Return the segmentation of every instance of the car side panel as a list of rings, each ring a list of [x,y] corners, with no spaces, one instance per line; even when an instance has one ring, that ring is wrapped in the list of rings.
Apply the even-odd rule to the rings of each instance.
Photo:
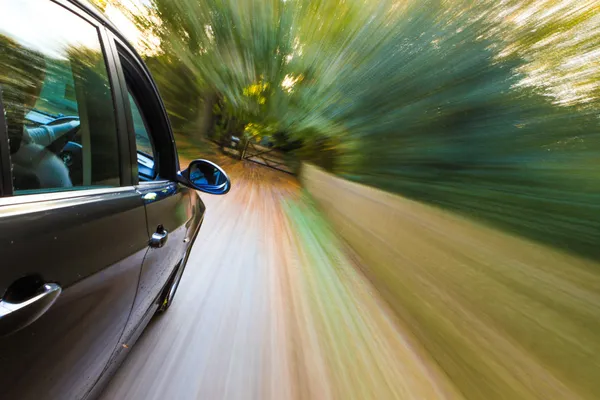
[[[37,320],[22,330],[0,339],[0,377],[1,397],[8,399],[82,399],[103,371],[120,338],[129,316],[136,292],[140,270],[148,242],[144,207],[139,195],[133,188],[107,193],[81,196],[21,203],[15,201],[26,201],[28,196],[0,200],[0,292],[17,279],[30,274],[39,274],[45,282],[58,283],[64,290],[51,308]]]
[[[191,198],[193,191],[174,182],[165,181],[161,182],[153,182],[137,186],[145,202],[148,225],[148,234],[151,235],[157,231],[157,226],[162,225],[168,232],[168,240],[162,248],[149,248],[143,264],[139,282],[138,293],[134,303],[130,325],[141,319],[148,308],[155,302],[162,292],[164,287],[184,255],[191,238],[188,237],[188,226],[192,223],[194,217],[192,209]]]
[[[171,257],[171,262],[159,262],[161,256],[152,250],[148,250],[149,259],[145,260],[134,308],[120,341],[123,345],[117,348],[108,366],[99,380],[88,395],[87,400],[91,400],[98,397],[133,347],[154,315],[159,306],[158,301],[159,297],[163,292],[174,269],[162,267],[178,262],[179,256]],[[167,208],[175,206],[176,211],[178,201],[186,202],[188,198],[190,202],[189,212],[185,212],[184,225],[186,235],[190,240],[184,243],[181,252],[181,258],[190,250],[198,234],[204,216],[205,206],[196,192],[179,186],[180,194],[161,206]],[[154,193],[153,189],[166,185],[164,183],[158,185],[154,184],[146,185],[145,189],[141,188],[142,194]],[[162,287],[151,281],[152,276],[161,276]],[[159,208],[153,211],[158,212]]]

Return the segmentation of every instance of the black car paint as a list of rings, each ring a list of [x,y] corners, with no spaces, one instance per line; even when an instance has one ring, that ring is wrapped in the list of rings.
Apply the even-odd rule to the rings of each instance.
[[[191,217],[198,212],[192,212],[192,199],[195,195],[191,190],[176,183],[168,181],[161,182],[148,182],[138,186],[138,190],[144,200],[146,209],[149,236],[156,232],[159,226],[168,232],[167,240],[164,246],[157,248],[150,247],[145,257],[140,275],[137,294],[128,325],[137,325],[147,309],[153,304],[162,292],[165,283],[173,272],[173,268],[183,259],[191,236],[196,233],[197,222]]]
[[[81,196],[6,205],[0,206],[0,244],[3,266],[0,270],[0,290],[3,294],[9,284],[24,276],[39,275],[45,281],[59,284],[64,290],[49,310],[29,326],[8,336],[0,338],[0,385],[3,399],[82,399],[103,370],[119,340],[129,316],[136,293],[141,264],[147,251],[147,236],[144,205],[137,191],[131,187],[97,194],[81,191]],[[7,200],[25,200],[15,197]]]
[[[81,190],[0,198],[0,294],[4,293],[12,283],[25,276],[35,276],[46,282],[60,284],[62,292],[55,303],[38,319],[24,328],[0,339],[0,398],[15,399],[91,399],[98,395],[106,382],[115,371],[152,317],[171,277],[182,264],[197,236],[205,211],[205,206],[196,192],[176,182],[179,166],[173,137],[161,100],[148,72],[140,58],[111,24],[92,8],[74,1],[53,0],[97,26],[104,47],[115,97],[114,101],[122,151],[121,182],[129,185],[121,188]],[[138,183],[135,153],[135,140],[128,128],[126,118],[124,81],[117,54],[117,41],[144,73],[144,78],[162,112],[157,117],[163,127],[160,139],[160,175],[169,180]],[[168,242],[161,248],[148,247],[149,239],[159,225],[168,231]]]

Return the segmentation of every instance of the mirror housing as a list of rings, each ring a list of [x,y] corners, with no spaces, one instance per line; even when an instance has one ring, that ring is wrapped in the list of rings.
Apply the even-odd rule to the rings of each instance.
[[[207,193],[217,195],[222,195],[228,193],[231,187],[231,181],[223,169],[216,164],[210,161],[202,159],[197,159],[192,161],[187,169],[178,173],[178,181],[183,184],[193,189]]]

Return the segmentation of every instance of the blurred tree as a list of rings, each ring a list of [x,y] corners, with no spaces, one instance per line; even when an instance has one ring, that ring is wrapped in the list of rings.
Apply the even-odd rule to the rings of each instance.
[[[178,132],[183,132],[198,126],[198,100],[202,95],[202,87],[189,69],[175,57],[171,54],[165,53],[162,53],[145,58],[145,60],[154,77],[164,102],[174,128]],[[208,128],[204,128],[204,132],[208,132]]]
[[[206,135],[213,123],[212,110],[221,98],[220,110],[227,111],[228,118],[249,122],[262,119],[272,92],[279,90],[279,83],[283,78],[283,66],[292,41],[291,26],[293,19],[290,13],[293,9],[280,0],[257,2],[250,1],[234,2],[212,0],[199,2],[195,1],[174,2],[162,0],[153,0],[151,17],[138,18],[138,25],[151,30],[166,45],[161,47],[164,52],[174,54],[194,75],[201,86],[202,98],[200,102],[201,135]],[[256,85],[263,85],[264,96],[259,99],[247,91]],[[250,21],[248,15],[254,16]]]
[[[308,76],[296,89],[285,118],[289,130],[299,136],[311,136],[311,143],[324,143],[328,137],[338,149],[328,155],[339,158],[334,162],[320,163],[349,178],[447,207],[488,221],[524,235],[592,257],[599,256],[594,243],[600,238],[595,227],[600,226],[599,202],[600,191],[594,171],[595,155],[600,148],[598,107],[583,107],[581,102],[559,102],[542,86],[531,83],[528,71],[535,59],[524,44],[515,52],[509,46],[527,42],[526,35],[510,38],[513,32],[503,34],[510,24],[498,20],[499,8],[490,3],[426,1],[396,7],[379,3],[365,17],[348,11],[350,27],[335,24],[336,18],[325,14],[326,6],[318,12],[343,34],[326,32],[327,38],[317,38],[320,18],[309,14],[309,44],[305,44],[298,69]],[[315,162],[323,148],[314,147]],[[573,57],[581,50],[570,48]],[[352,7],[352,2],[346,2],[343,7]]]
[[[497,21],[497,28],[489,31],[487,35],[497,35],[503,39],[504,47],[500,57],[520,56],[527,61],[520,71],[526,76],[522,84],[540,89],[547,95],[553,98],[553,102],[558,105],[577,105],[581,107],[600,108],[600,70],[598,60],[598,45],[600,41],[600,3],[593,0],[572,1],[540,0],[511,0],[501,5],[494,5],[489,18]]]
[[[105,12],[108,4],[109,0],[91,0],[91,3],[98,8],[101,12]]]
[[[600,186],[595,175],[596,153],[599,149],[599,68],[596,55],[599,51],[598,4],[592,0],[569,2],[521,0],[471,2],[466,0],[382,1],[344,0],[180,0],[152,0],[152,6],[134,15],[140,29],[159,39],[160,48],[149,61],[173,119],[193,126],[198,136],[269,135],[286,131],[285,141],[304,144],[294,153],[349,178],[466,213],[539,240],[589,256],[597,256]]]

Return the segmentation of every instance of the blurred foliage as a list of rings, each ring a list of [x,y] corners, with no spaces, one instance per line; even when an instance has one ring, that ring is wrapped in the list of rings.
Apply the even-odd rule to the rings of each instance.
[[[195,78],[185,66],[177,59],[168,54],[160,54],[145,58],[146,64],[151,71],[158,87],[168,112],[175,131],[185,130],[187,126],[197,118],[199,102],[202,93],[198,84]]]
[[[286,141],[304,144],[292,153],[350,179],[458,211],[541,241],[596,259],[599,254],[596,244],[600,239],[600,187],[596,169],[600,140],[600,4],[596,1],[519,0],[471,2],[466,0],[380,1],[344,0],[151,0],[151,6],[137,5],[129,14],[147,39],[143,54],[151,54],[148,61],[176,125],[193,126],[193,135],[227,141],[231,135],[264,137],[282,134]]]
[[[105,12],[109,2],[109,0],[93,0],[92,2],[100,11]]]
[[[0,33],[0,47],[2,54],[0,61],[0,82],[3,107],[5,111],[5,116],[8,122],[9,138],[19,142],[22,135],[23,126],[26,122],[25,117],[27,112],[36,102],[39,96],[40,82],[44,81],[46,74],[46,61],[43,54],[25,47],[13,39]]]

